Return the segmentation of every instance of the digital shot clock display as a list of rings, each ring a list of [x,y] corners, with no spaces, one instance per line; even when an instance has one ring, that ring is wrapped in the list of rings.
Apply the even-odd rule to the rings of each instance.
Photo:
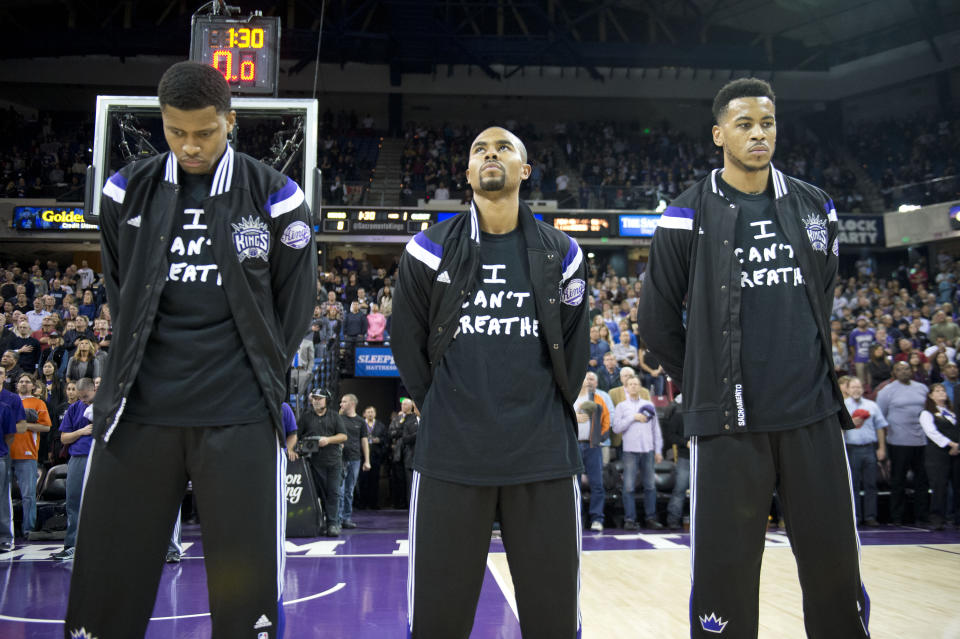
[[[233,91],[238,94],[257,95],[276,95],[279,58],[280,18],[255,15],[243,18],[214,15],[195,15],[192,20],[191,39],[191,60],[210,65],[222,73]]]

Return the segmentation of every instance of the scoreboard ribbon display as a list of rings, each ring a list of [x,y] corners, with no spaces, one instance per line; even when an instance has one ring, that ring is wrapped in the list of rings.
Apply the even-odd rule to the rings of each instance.
[[[98,225],[87,223],[84,218],[84,211],[82,207],[56,207],[16,206],[12,218],[12,228],[18,230],[41,231],[95,231],[99,229]]]

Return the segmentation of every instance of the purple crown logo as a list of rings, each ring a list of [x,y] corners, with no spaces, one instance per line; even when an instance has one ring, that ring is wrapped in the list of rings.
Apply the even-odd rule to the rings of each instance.
[[[715,613],[711,612],[709,616],[706,615],[699,617],[703,630],[709,632],[718,634],[722,633],[728,623],[721,618],[717,617]]]

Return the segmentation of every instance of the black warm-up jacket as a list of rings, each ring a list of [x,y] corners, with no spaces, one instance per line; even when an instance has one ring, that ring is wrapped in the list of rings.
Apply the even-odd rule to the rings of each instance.
[[[718,168],[679,195],[665,210],[653,239],[646,274],[639,300],[638,318],[640,335],[675,383],[679,383],[683,392],[682,414],[687,437],[750,432],[750,416],[744,409],[741,364],[741,349],[744,344],[740,321],[741,265],[734,253],[738,206],[723,195]],[[818,331],[838,404],[844,406],[832,360],[829,320],[838,265],[838,220],[832,200],[819,188],[783,174],[771,165],[770,176],[778,223],[794,249]],[[839,409],[842,427],[854,427],[845,409]],[[686,325],[682,318],[686,302]]]
[[[317,255],[310,212],[300,187],[287,177],[228,145],[216,168],[210,196],[202,202],[212,250],[243,346],[251,363],[280,442],[285,441],[280,410],[285,391],[284,375],[310,322],[316,294]],[[154,324],[161,293],[169,270],[169,247],[178,217],[179,167],[175,156],[170,152],[128,165],[109,178],[104,186],[100,216],[103,271],[114,326],[109,361],[94,404],[94,436],[108,442],[122,415]],[[243,246],[238,229],[266,227],[270,238],[260,237],[266,257],[240,257]]]

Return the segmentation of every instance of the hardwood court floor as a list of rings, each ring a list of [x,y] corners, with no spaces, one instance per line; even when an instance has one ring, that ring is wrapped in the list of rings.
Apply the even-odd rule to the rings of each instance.
[[[286,639],[402,639],[406,634],[407,513],[403,511],[366,511],[354,515],[359,528],[337,538],[288,539],[284,601],[287,622]],[[609,529],[600,534],[585,531],[583,538],[582,610],[584,639],[684,639],[688,637],[689,535],[675,531],[650,534]],[[871,603],[871,630],[875,639],[960,639],[960,534],[955,530],[935,532],[914,528],[886,526],[861,531],[863,573]],[[0,639],[61,639],[72,561],[60,565],[47,557],[61,547],[55,542],[32,542],[0,555]],[[185,556],[180,564],[164,566],[156,602],[146,639],[210,639],[203,546],[199,526],[184,526]],[[761,639],[805,639],[795,563],[785,534],[768,532],[761,581]],[[509,571],[500,536],[494,534],[471,639],[521,639]]]
[[[690,636],[687,618],[689,590],[689,549],[610,550],[583,553],[581,600],[584,639],[610,639],[646,637],[677,639]],[[960,544],[920,546],[863,546],[861,560],[863,577],[871,602],[870,630],[873,639],[960,639]],[[768,547],[764,554],[761,576],[759,637],[763,639],[807,639],[803,628],[801,596],[794,557],[789,547]],[[504,577],[500,581],[512,605],[513,591],[505,554],[491,554],[490,565]]]

